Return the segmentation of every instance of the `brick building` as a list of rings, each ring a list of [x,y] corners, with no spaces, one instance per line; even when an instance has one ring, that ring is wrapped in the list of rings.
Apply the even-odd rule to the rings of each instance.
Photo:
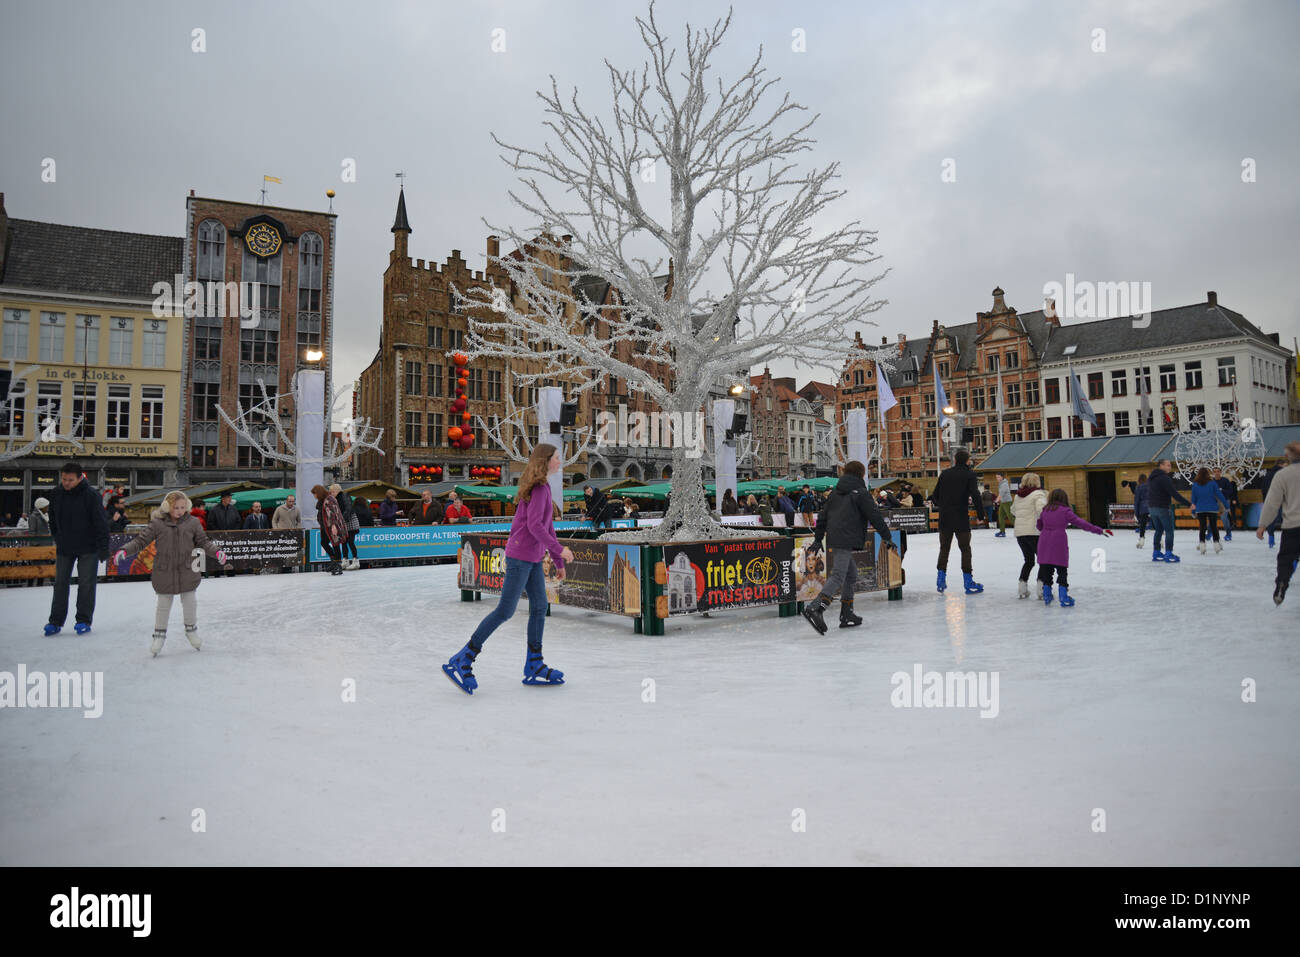
[[[781,385],[771,376],[770,369],[765,366],[762,374],[750,377],[751,390],[750,395],[752,414],[750,425],[755,437],[761,443],[752,471],[755,478],[787,477],[789,465],[788,418],[786,410],[782,403],[782,389],[788,390],[788,386]]]
[[[326,372],[326,397],[332,396],[333,287],[336,216],[331,212],[308,211],[196,197],[192,189],[186,203],[183,267],[185,280],[201,286],[196,315],[187,321],[182,367],[183,391],[180,416],[190,483],[242,479],[279,485],[285,470],[279,462],[264,461],[252,445],[219,419],[218,405],[235,419],[240,405],[247,409],[261,400],[260,379],[271,395],[291,393],[297,370],[318,367]],[[291,400],[281,404],[286,416],[295,412]],[[240,304],[255,316],[240,321]],[[323,359],[308,361],[308,351],[323,352]]]
[[[473,480],[475,467],[501,468],[503,480],[510,466],[503,451],[485,440],[472,417],[499,420],[505,413],[506,365],[501,359],[478,359],[465,366],[468,421],[451,408],[459,393],[454,354],[462,349],[468,329],[467,305],[453,299],[453,286],[463,294],[475,289],[506,288],[509,282],[504,270],[490,264],[485,271],[471,270],[455,249],[442,265],[408,257],[408,243],[411,232],[403,189],[400,193],[392,232],[395,241],[383,279],[383,307],[378,352],[358,380],[356,405],[359,415],[384,430],[379,444],[384,454],[368,451],[356,455],[355,474],[362,478],[375,478],[403,485]],[[476,438],[468,450],[452,444],[448,432],[453,426],[470,430]],[[498,239],[488,236],[486,250],[489,257],[499,255]]]

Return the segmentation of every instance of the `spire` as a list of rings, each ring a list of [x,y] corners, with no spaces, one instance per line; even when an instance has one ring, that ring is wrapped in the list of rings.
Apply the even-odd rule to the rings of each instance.
[[[407,216],[406,207],[404,197],[404,189],[399,188],[399,198],[394,225],[391,230],[393,232],[404,231],[408,233],[412,232]]]

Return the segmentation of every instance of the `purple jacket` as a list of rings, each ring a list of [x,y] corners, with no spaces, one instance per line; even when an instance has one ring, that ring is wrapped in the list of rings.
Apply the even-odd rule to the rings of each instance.
[[[1085,530],[1099,535],[1104,533],[1102,529],[1080,518],[1068,507],[1044,508],[1036,523],[1040,533],[1037,549],[1037,560],[1042,565],[1069,566],[1069,551],[1067,529],[1073,527]]]
[[[507,558],[515,558],[531,562],[540,562],[545,552],[549,552],[557,568],[563,569],[562,547],[555,534],[552,520],[553,506],[549,485],[541,484],[533,488],[527,500],[519,503],[513,517],[505,553]]]

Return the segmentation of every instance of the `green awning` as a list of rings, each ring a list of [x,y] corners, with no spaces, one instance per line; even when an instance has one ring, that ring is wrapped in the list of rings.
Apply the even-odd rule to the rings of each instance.
[[[295,489],[291,488],[249,490],[233,493],[231,497],[234,505],[241,511],[251,509],[254,502],[260,502],[264,511],[271,511],[283,504],[289,495],[296,495]],[[207,497],[205,503],[214,501],[212,497]]]
[[[513,503],[518,490],[518,486],[498,486],[457,485],[454,490],[465,500],[484,500]],[[580,501],[584,499],[583,489],[578,487],[563,489],[563,501],[568,502]]]

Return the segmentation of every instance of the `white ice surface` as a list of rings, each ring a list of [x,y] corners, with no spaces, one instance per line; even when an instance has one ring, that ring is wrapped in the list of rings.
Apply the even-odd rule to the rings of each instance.
[[[860,596],[864,627],[840,630],[818,637],[802,618],[781,619],[773,607],[669,621],[664,638],[635,636],[627,619],[556,608],[547,625],[546,659],[569,676],[563,688],[522,687],[526,606],[489,641],[475,669],[482,687],[471,699],[453,687],[439,670],[491,605],[459,602],[452,565],[309,575],[274,575],[205,580],[198,593],[203,652],[190,650],[175,616],[163,655],[149,657],[153,595],[148,583],[101,585],[93,636],[41,636],[50,588],[0,589],[0,670],[104,672],[103,717],[56,709],[0,709],[0,865],[445,864],[876,864],[1295,865],[1300,863],[1300,661],[1295,624],[1300,588],[1280,610],[1271,604],[1274,553],[1244,532],[1219,556],[1197,556],[1193,536],[1180,532],[1181,566],[1152,565],[1127,531],[1108,541],[1072,532],[1075,608],[1016,600],[1016,542],[977,531],[974,557],[983,595],[935,594],[936,535],[912,536],[904,601]],[[997,671],[1001,714],[985,720],[973,709],[894,709],[889,677],[918,663],[928,670]],[[1089,549],[1107,547],[1106,572],[1089,572]],[[1241,701],[1246,678],[1258,682],[1258,702]],[[356,680],[357,702],[341,700],[346,678]],[[206,833],[190,829],[195,808],[206,813]],[[656,702],[641,701],[646,677],[656,681]],[[1106,832],[1092,831],[1094,808],[1106,812]],[[806,833],[791,828],[795,808],[806,811]],[[505,833],[491,830],[497,808],[505,810]]]

